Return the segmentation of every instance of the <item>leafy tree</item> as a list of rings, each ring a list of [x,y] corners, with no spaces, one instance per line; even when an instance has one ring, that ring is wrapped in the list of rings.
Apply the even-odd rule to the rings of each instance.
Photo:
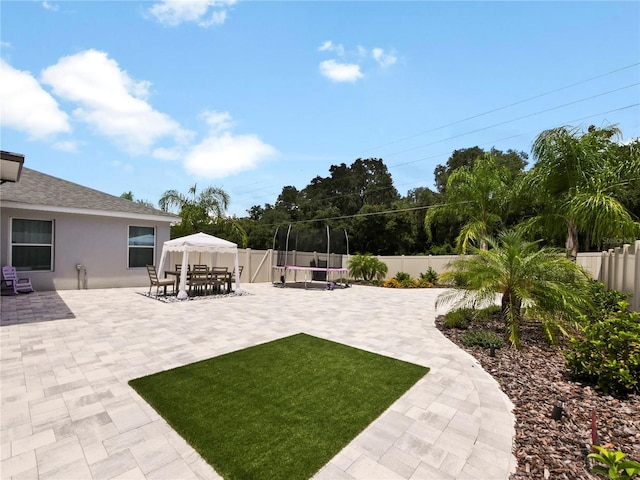
[[[607,238],[634,238],[640,231],[640,225],[634,219],[623,203],[629,196],[628,190],[640,176],[640,156],[637,149],[630,149],[625,161],[620,160],[620,145],[616,141],[622,133],[615,127],[598,128],[591,126],[585,133],[579,128],[565,126],[543,131],[534,141],[532,152],[537,162],[527,176],[530,189],[536,194],[543,208],[541,212],[527,221],[524,226],[526,231],[531,232],[542,228],[559,237],[564,228],[565,245],[568,256],[575,259],[579,249],[579,235],[585,235],[585,244],[602,245]]]
[[[454,302],[454,307],[484,307],[494,304],[497,294],[501,295],[502,310],[507,337],[512,347],[521,348],[520,324],[524,315],[531,319],[541,321],[548,336],[552,339],[558,330],[564,333],[574,317],[582,313],[589,305],[587,292],[589,287],[589,275],[582,268],[562,255],[560,250],[549,247],[539,248],[539,243],[526,241],[514,231],[500,233],[498,239],[487,237],[488,250],[473,249],[474,255],[461,257],[450,263],[447,271],[441,274],[440,279],[446,283],[455,280],[458,275],[465,279],[465,287],[450,290],[440,295],[436,304]]]
[[[132,192],[128,190],[128,192],[121,193],[120,198],[126,199],[145,206],[153,208],[155,208],[155,205],[149,201],[140,199],[134,200],[134,196]]]
[[[383,213],[389,210],[389,207],[382,205],[364,205],[360,210],[357,217],[353,218],[351,222],[351,244],[354,251],[373,251],[380,255],[406,254],[411,252],[415,239],[417,227],[414,216],[409,212]],[[402,207],[402,203],[397,202],[393,206]]]
[[[169,190],[164,193],[159,201],[160,210],[178,213],[182,219],[180,225],[173,226],[171,234],[173,238],[194,233],[201,232],[213,234],[213,232],[223,232],[227,235],[231,235],[240,245],[246,245],[247,237],[242,226],[235,217],[226,217],[225,213],[229,203],[229,196],[223,189],[216,187],[207,187],[199,193],[195,183],[189,190],[188,195],[184,195],[176,190]]]
[[[457,169],[463,167],[472,167],[475,161],[486,153],[482,148],[475,146],[474,147],[455,150],[447,161],[446,165],[439,165],[435,168],[434,173],[436,187],[439,193],[445,193],[447,186],[449,176]],[[489,153],[495,160],[497,164],[507,168],[510,173],[511,177],[515,178],[520,173],[521,173],[527,164],[528,155],[524,152],[520,152],[510,149],[504,152],[493,147]]]
[[[462,167],[471,167],[477,158],[481,156],[484,152],[484,150],[477,146],[473,146],[475,147],[454,150],[454,151],[447,161],[446,165],[439,165],[435,168],[434,173],[436,187],[439,193],[445,193],[449,177],[452,172]]]
[[[471,243],[480,242],[481,248],[487,249],[482,239],[486,236],[492,234],[502,223],[501,214],[504,208],[508,187],[507,183],[509,174],[507,168],[498,166],[494,158],[489,153],[476,160],[472,168],[464,166],[457,169],[449,176],[445,202],[428,210],[425,217],[424,226],[427,235],[431,236],[431,226],[437,218],[453,216],[459,218],[463,224],[456,241],[459,252],[465,253]]]

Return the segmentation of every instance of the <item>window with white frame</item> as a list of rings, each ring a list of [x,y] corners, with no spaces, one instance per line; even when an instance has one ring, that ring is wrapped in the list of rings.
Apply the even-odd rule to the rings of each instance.
[[[153,266],[155,255],[155,227],[129,226],[128,237],[128,268],[144,267],[149,264]]]
[[[40,220],[11,218],[11,265],[20,271],[53,271],[54,220]]]

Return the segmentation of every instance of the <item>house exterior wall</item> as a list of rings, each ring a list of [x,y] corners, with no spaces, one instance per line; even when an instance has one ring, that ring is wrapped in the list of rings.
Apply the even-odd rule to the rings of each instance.
[[[159,260],[163,243],[170,239],[170,227],[168,223],[115,217],[105,217],[93,215],[82,215],[45,211],[3,208],[0,217],[0,261],[2,265],[10,265],[10,232],[11,218],[54,220],[53,272],[20,272],[19,276],[29,277],[36,290],[65,290],[81,288],[103,288],[149,286],[149,279],[146,268],[128,268],[128,229],[129,225],[155,227],[156,234],[154,258],[156,264]],[[79,272],[76,268],[77,263],[86,267],[86,282],[83,269]]]

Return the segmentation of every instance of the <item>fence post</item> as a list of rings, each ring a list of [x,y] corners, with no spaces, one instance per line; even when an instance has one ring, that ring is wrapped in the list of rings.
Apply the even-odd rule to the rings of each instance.
[[[250,280],[252,276],[251,259],[251,249],[246,247],[245,252],[245,259],[244,263],[245,265],[244,270],[246,271],[247,275],[245,275],[245,278],[249,278],[249,280]]]
[[[602,250],[601,254],[601,258],[600,271],[598,279],[601,282],[606,284],[606,283],[608,276],[608,261],[607,252]]]
[[[629,247],[631,246],[628,244],[624,244],[622,248],[622,286],[621,290],[628,293],[629,292],[628,287],[627,275],[628,271]]]
[[[609,248],[608,253],[608,264],[607,287],[609,289],[614,289],[614,281],[615,275],[614,277],[615,272],[614,255],[613,256],[614,250]]]

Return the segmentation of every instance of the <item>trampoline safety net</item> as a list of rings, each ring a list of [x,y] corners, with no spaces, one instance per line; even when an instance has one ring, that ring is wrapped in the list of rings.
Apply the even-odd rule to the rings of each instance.
[[[340,229],[333,230],[329,227],[312,229],[306,228],[295,228],[290,224],[288,227],[277,227],[274,237],[273,249],[276,254],[276,266],[283,267],[308,267],[331,268],[342,268],[343,256],[349,254],[348,243],[348,236],[346,230]]]

